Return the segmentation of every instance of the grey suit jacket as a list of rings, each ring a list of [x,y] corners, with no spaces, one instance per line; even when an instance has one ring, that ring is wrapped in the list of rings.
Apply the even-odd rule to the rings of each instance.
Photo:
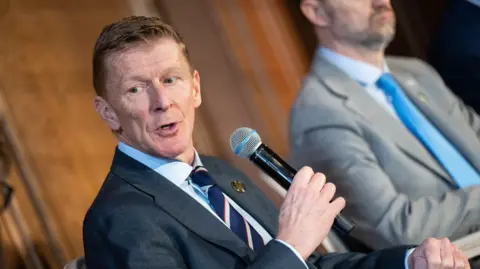
[[[117,150],[110,172],[95,200],[85,216],[83,231],[86,264],[88,269],[134,269],[161,268],[178,269],[182,268],[205,269],[249,268],[254,269],[302,269],[306,267],[289,248],[273,239],[260,251],[256,253],[199,203],[179,188],[149,168]],[[214,179],[224,192],[234,200],[263,226],[274,237],[277,227],[277,213],[273,205],[251,181],[242,173],[219,159],[202,156],[202,162]],[[404,269],[404,260],[407,247],[397,247],[367,255],[350,253],[346,254],[314,255],[308,261],[309,268],[320,267],[324,269],[383,268]],[[231,186],[232,180],[239,180],[245,184],[247,192],[237,193]]]
[[[338,194],[346,197],[347,205],[344,213],[358,223],[352,235],[374,249],[400,244],[418,244],[428,237],[447,237],[455,239],[480,229],[480,186],[459,191],[452,179],[423,146],[404,126],[401,121],[390,114],[367,93],[365,89],[323,58],[317,57],[291,109],[290,128],[290,161],[297,167],[308,165],[326,174],[328,179],[337,185]],[[422,112],[457,148],[476,170],[480,171],[480,118],[448,90],[436,72],[429,66],[419,60],[402,58],[386,58],[390,70],[410,98]]]

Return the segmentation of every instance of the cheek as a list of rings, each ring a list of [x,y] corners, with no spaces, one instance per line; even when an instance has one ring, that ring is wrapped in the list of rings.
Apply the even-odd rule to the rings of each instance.
[[[138,98],[134,100],[125,100],[122,105],[122,111],[123,111],[121,120],[127,128],[132,125],[143,126],[148,119],[149,115],[149,103],[147,98]]]
[[[357,29],[361,29],[368,25],[369,20],[370,16],[371,6],[366,4],[361,1],[349,1],[345,2],[338,8],[338,12],[336,14],[336,20],[341,22],[341,24],[349,26],[351,28]]]
[[[182,85],[177,88],[172,90],[170,93],[170,99],[173,103],[177,105],[178,107],[183,113],[185,115],[196,107],[196,101],[195,101],[193,89],[191,88],[189,84],[187,85]]]

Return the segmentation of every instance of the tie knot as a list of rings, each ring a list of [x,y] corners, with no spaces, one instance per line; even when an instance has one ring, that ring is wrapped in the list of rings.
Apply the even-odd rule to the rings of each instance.
[[[192,171],[190,175],[191,181],[201,187],[207,186],[215,184],[213,180],[210,176],[207,169],[205,167],[201,166],[196,166]]]
[[[383,91],[386,95],[391,97],[395,95],[396,91],[399,87],[399,86],[394,77],[389,73],[385,73],[376,81],[376,86]]]

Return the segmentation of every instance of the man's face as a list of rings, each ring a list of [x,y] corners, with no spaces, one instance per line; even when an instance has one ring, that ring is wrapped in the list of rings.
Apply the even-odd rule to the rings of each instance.
[[[192,134],[194,125],[195,109],[201,105],[200,86],[200,79],[197,71],[192,72],[178,44],[169,38],[163,38],[151,42],[138,44],[124,51],[115,53],[106,59],[106,98],[97,97],[95,102],[97,110],[112,130],[116,131],[119,140],[141,151],[154,156],[181,159],[193,154]]]
[[[395,31],[395,15],[391,5],[390,0],[318,0],[324,2],[325,12],[329,22],[328,27],[333,37],[340,41],[345,41],[352,44],[359,44],[367,48],[374,49],[384,49],[394,37]]]

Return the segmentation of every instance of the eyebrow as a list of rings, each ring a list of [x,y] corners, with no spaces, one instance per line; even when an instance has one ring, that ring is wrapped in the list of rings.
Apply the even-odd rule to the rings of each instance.
[[[123,78],[121,81],[121,83],[125,82],[126,81],[143,81],[147,80],[145,76],[141,75],[134,75],[132,76]],[[166,69],[161,71],[161,77],[166,76],[164,75],[169,74],[175,72],[181,71],[181,68],[177,67],[170,67]]]

